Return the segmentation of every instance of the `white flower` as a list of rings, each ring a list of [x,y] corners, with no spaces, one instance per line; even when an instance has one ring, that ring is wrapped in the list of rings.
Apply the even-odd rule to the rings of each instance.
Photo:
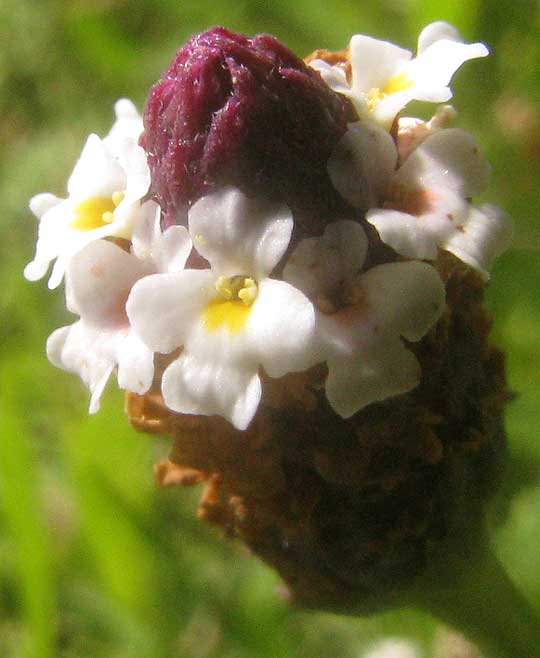
[[[147,391],[153,380],[153,354],[131,329],[125,308],[126,300],[134,283],[144,277],[157,272],[175,271],[183,268],[191,249],[191,241],[185,228],[174,225],[162,234],[159,225],[160,210],[151,201],[146,207],[145,216],[139,217],[133,233],[133,253],[129,253],[110,241],[98,240],[92,242],[74,256],[67,270],[66,287],[68,308],[80,316],[80,320],[69,326],[63,327],[52,333],[47,342],[47,355],[54,365],[78,374],[91,391],[90,412],[98,411],[101,393],[113,369],[118,366],[118,383],[121,388],[141,394]]]
[[[409,258],[436,260],[439,249],[449,251],[487,278],[493,260],[509,246],[511,238],[511,223],[505,213],[494,205],[485,204],[477,208],[469,204],[469,198],[482,192],[486,188],[490,169],[474,138],[460,129],[443,129],[430,136],[410,154],[391,180],[383,208],[371,209],[365,217],[377,230],[382,240],[400,254]]]
[[[383,203],[388,187],[399,161],[403,162],[418,146],[430,136],[442,129],[447,122],[454,116],[455,112],[451,106],[440,106],[430,121],[406,117],[400,118],[398,123],[397,144],[388,131],[372,120],[365,119],[349,124],[347,130],[335,146],[327,165],[328,172],[334,186],[344,199],[354,207],[366,210],[371,207],[376,207]]]
[[[114,237],[130,239],[134,223],[142,208],[141,201],[150,186],[150,175],[144,150],[138,145],[135,137],[140,128],[135,109],[130,102],[124,99],[116,105],[117,120],[109,136],[102,140],[95,134],[90,135],[67,183],[68,198],[62,199],[48,193],[37,194],[30,201],[30,209],[40,219],[35,258],[25,267],[24,274],[28,280],[37,280],[45,275],[51,262],[56,259],[48,284],[51,289],[59,285],[71,258],[88,243],[99,238]]]
[[[368,247],[367,237],[359,224],[347,220],[328,225],[322,238],[310,238],[301,242],[291,256],[284,270],[285,279],[312,297],[321,311],[316,314],[321,355],[328,365],[328,376],[325,387],[329,403],[341,417],[349,417],[367,405],[412,390],[420,381],[420,366],[414,354],[404,346],[402,338],[412,342],[420,340],[437,321],[444,309],[445,289],[435,269],[427,264],[415,261],[379,265],[361,273]]]
[[[256,412],[261,395],[261,384],[258,372],[261,365],[270,377],[280,377],[289,372],[303,370],[316,363],[312,342],[315,325],[314,307],[303,294],[287,283],[267,277],[283,257],[289,243],[294,222],[289,209],[260,199],[249,199],[237,189],[224,188],[198,201],[189,212],[189,230],[197,251],[210,262],[210,270],[186,270],[173,274],[160,274],[143,279],[134,286],[127,304],[128,315],[135,332],[155,352],[168,353],[182,346],[181,355],[163,372],[162,391],[166,405],[176,411],[189,414],[220,415],[230,420],[236,428],[245,430]]]
[[[454,73],[465,61],[488,55],[488,48],[483,43],[463,44],[457,30],[445,22],[440,21],[428,25],[419,36],[417,57],[412,58],[412,53],[389,42],[362,35],[352,36],[349,51],[351,70],[350,84],[343,69],[339,66],[332,66],[321,60],[314,60],[309,64],[317,70],[332,89],[349,97],[353,103],[360,118],[370,115],[385,127],[389,127],[400,110],[412,100],[435,102],[447,102],[453,95],[448,85]]]

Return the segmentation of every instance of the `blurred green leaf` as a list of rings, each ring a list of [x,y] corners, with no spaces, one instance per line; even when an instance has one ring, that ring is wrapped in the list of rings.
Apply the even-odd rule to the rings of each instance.
[[[53,572],[54,564],[50,549],[50,541],[43,519],[41,491],[39,484],[39,473],[33,461],[29,441],[39,437],[29,435],[25,422],[26,408],[22,405],[17,382],[10,376],[17,363],[5,361],[0,376],[0,417],[2,421],[2,438],[0,442],[0,493],[1,509],[12,548],[16,555],[17,578],[23,611],[27,626],[27,635],[24,639],[23,655],[33,658],[52,658],[55,654],[54,642],[56,631],[56,608]]]

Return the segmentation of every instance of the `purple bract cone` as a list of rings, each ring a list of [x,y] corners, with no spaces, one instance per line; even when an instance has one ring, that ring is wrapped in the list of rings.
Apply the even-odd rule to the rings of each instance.
[[[150,194],[163,208],[165,225],[186,223],[186,211],[192,203],[218,185],[233,184],[249,195],[266,195],[286,203],[294,212],[297,235],[318,234],[327,222],[351,214],[351,210],[335,191],[327,173],[326,163],[336,143],[343,134],[354,115],[348,100],[330,90],[317,73],[270,35],[258,35],[251,38],[219,27],[193,37],[177,53],[172,63],[151,91],[144,113],[145,130],[140,142],[147,152],[152,178]]]

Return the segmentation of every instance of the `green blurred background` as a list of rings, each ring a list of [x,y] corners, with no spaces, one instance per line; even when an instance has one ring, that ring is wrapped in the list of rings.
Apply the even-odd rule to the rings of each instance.
[[[540,8],[537,0],[463,1],[384,0],[380,2],[253,0],[196,0],[1,0],[0,11],[0,228],[0,657],[4,658],[354,658],[383,635],[413,637],[428,657],[436,624],[420,614],[390,613],[365,621],[292,611],[280,596],[277,576],[195,519],[196,491],[155,490],[151,464],[168,453],[168,441],[134,433],[123,416],[123,395],[110,385],[98,416],[87,417],[88,394],[75,376],[55,369],[45,360],[44,343],[51,330],[73,321],[65,309],[62,289],[50,293],[43,282],[31,284],[22,279],[22,268],[33,256],[37,223],[27,207],[28,197],[44,190],[63,196],[66,180],[89,131],[105,135],[112,122],[114,100],[127,95],[142,109],[147,91],[189,34],[218,23],[247,33],[272,32],[301,55],[320,47],[342,48],[353,32],[365,32],[414,49],[419,30],[431,20],[443,18],[456,24],[467,41],[484,40],[494,51],[490,59],[467,63],[453,80],[459,125],[477,134],[494,166],[493,183],[487,198],[505,207],[516,220],[516,247],[498,261],[488,294],[496,318],[495,339],[508,350],[509,382],[518,395],[507,413],[511,450],[507,481],[494,513],[496,547],[510,574],[535,606],[540,600],[540,389],[538,343],[540,320]]]

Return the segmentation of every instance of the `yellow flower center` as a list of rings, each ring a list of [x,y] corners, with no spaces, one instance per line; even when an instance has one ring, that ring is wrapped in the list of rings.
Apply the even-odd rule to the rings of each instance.
[[[124,198],[124,192],[116,191],[109,197],[91,197],[77,204],[74,210],[74,217],[70,225],[75,229],[82,231],[88,231],[96,229],[111,223],[114,221],[114,211]]]
[[[256,281],[252,278],[240,275],[239,276],[229,277],[220,276],[214,285],[218,295],[208,303],[203,313],[203,323],[209,332],[216,331],[223,326],[231,333],[239,333],[244,327],[251,311],[251,307],[258,294],[258,287]]]
[[[383,88],[382,91],[383,95],[393,94],[398,92],[403,91],[409,88],[413,85],[413,80],[405,73],[403,72],[391,78]]]
[[[368,101],[369,111],[372,112],[380,101],[385,97],[389,95],[403,91],[409,88],[413,85],[413,81],[406,73],[402,72],[394,76],[381,88],[374,88],[369,91],[367,95],[368,97]]]

